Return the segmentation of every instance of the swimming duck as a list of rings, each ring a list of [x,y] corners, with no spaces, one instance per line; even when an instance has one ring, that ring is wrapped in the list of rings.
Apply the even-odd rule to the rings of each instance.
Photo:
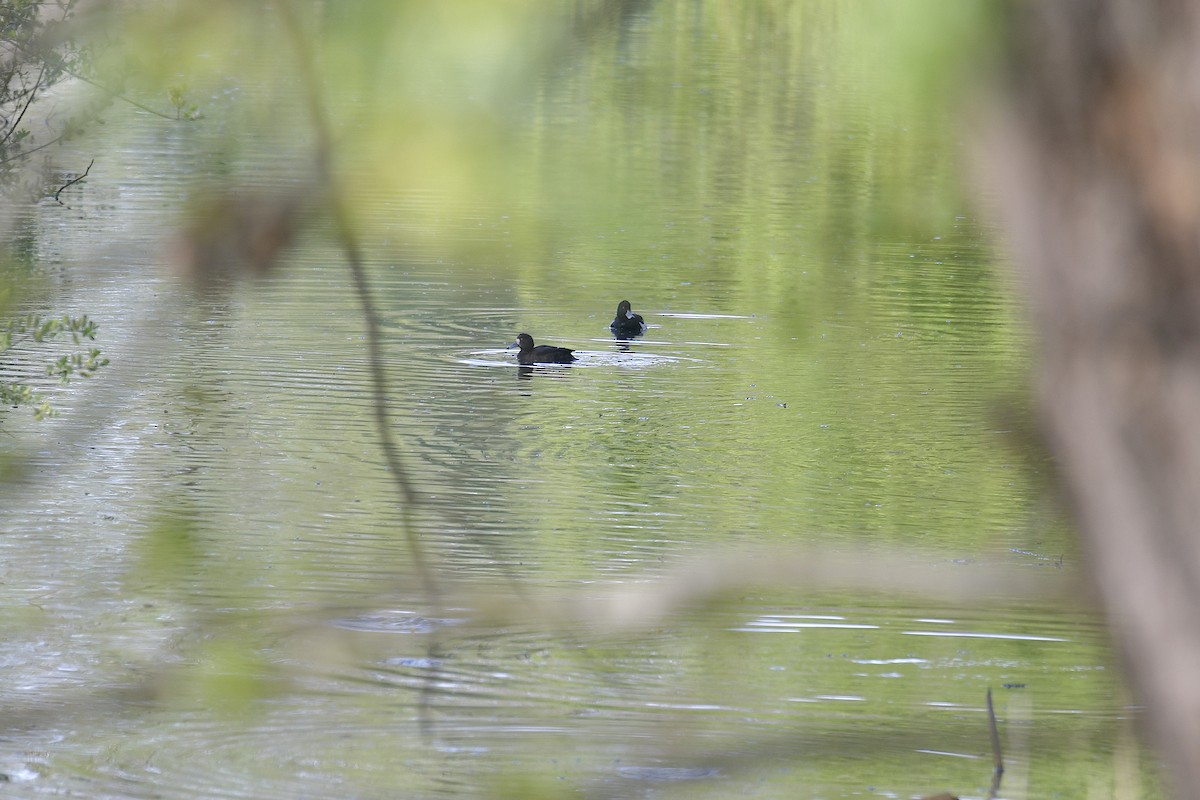
[[[612,333],[620,338],[633,338],[646,332],[646,326],[644,319],[639,315],[632,312],[630,301],[623,300],[618,304],[616,315],[610,326]]]
[[[520,348],[516,358],[520,365],[528,365],[538,363],[550,363],[567,364],[576,360],[572,349],[548,345],[539,345],[535,346],[533,338],[527,333],[520,333],[514,343],[510,345],[508,349]]]

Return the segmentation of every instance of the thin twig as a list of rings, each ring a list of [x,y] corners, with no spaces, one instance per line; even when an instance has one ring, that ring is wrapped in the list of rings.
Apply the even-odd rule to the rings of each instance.
[[[159,111],[136,101],[100,83],[74,71],[64,66],[63,71],[73,77],[98,89],[112,97],[160,118],[173,121],[179,121],[180,117]]]
[[[350,219],[349,211],[336,184],[332,164],[334,146],[329,122],[320,94],[320,83],[313,71],[314,59],[291,2],[281,2],[277,6],[296,50],[310,116],[316,135],[316,159],[319,176],[326,189],[328,206],[349,268],[365,321],[368,358],[372,384],[372,402],[378,435],[392,479],[401,497],[405,531],[415,567],[423,580],[429,600],[436,605],[438,593],[432,570],[412,521],[412,510],[416,502],[415,494],[391,428],[387,399],[387,380],[381,333],[376,306],[371,292],[361,249]]]
[[[67,188],[81,181],[89,175],[91,167],[94,165],[95,158],[90,161],[88,166],[82,174],[64,184],[56,192],[54,196],[55,201],[64,206],[66,205],[60,200],[60,194]]]
[[[421,579],[429,606],[440,616],[440,593],[413,519],[415,494],[391,429],[387,400],[387,380],[378,315],[367,277],[362,252],[351,223],[349,211],[339,190],[333,172],[333,145],[331,129],[319,89],[320,84],[313,70],[314,58],[290,0],[284,0],[276,6],[295,48],[311,120],[316,137],[316,160],[319,178],[325,187],[328,206],[349,268],[365,321],[368,358],[372,384],[372,402],[378,435],[386,463],[401,500],[401,522],[415,567]],[[426,737],[431,737],[431,710],[434,691],[441,677],[437,666],[426,672],[418,698],[418,722]],[[440,661],[440,642],[436,626],[429,639],[429,652],[435,665]]]
[[[990,791],[988,795],[988,800],[993,800],[997,798],[1004,769],[997,723],[993,704],[990,686],[987,691],[987,705],[991,743],[994,760],[994,772]]]
[[[146,112],[162,118],[175,121],[177,117],[161,112],[134,100],[110,88],[99,82],[73,70],[60,61],[55,65],[64,73],[91,86],[100,90],[109,96],[117,99]],[[6,40],[7,44],[20,51],[27,57],[41,58],[37,52],[16,41]],[[47,62],[43,57],[43,66]]]
[[[40,144],[19,152],[14,155],[7,158],[0,159],[0,165],[18,161],[26,158],[34,153],[52,146],[66,138],[65,134],[57,136]]]
[[[18,115],[0,141],[0,143],[6,143],[10,137],[14,135],[33,101],[36,97],[38,88],[40,88],[46,72],[46,63],[43,61],[40,67],[38,77],[34,82],[33,88],[29,90],[27,98]]]

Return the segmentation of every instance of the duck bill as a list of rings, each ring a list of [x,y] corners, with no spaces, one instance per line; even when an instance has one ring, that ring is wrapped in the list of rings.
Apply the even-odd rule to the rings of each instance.
[[[521,345],[519,340],[508,345],[506,349],[520,349]]]

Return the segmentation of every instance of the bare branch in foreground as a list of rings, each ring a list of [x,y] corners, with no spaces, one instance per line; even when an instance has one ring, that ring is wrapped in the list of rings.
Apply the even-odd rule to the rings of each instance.
[[[740,549],[735,554],[719,549],[653,577],[598,588],[591,584],[581,590],[536,593],[508,602],[494,596],[468,606],[481,609],[480,624],[538,620],[600,632],[615,632],[652,626],[673,615],[694,612],[743,591],[777,588],[804,591],[852,590],[859,593],[916,597],[933,602],[980,605],[1011,600],[1051,599],[1075,603],[1086,595],[1077,576],[1068,571],[995,564],[966,564],[920,559],[910,551],[797,548],[772,548],[755,551]]]

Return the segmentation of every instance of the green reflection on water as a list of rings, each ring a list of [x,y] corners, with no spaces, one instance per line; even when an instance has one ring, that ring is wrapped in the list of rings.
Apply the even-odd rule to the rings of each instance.
[[[545,423],[519,434],[527,454],[569,450],[572,442],[608,439],[615,469],[571,485],[571,470],[556,473],[548,490],[564,507],[561,517],[540,527],[559,529],[595,496],[622,496],[631,471],[651,496],[671,498],[671,481],[726,495],[706,503],[713,535],[747,527],[786,537],[802,532],[881,533],[903,541],[933,536],[973,551],[993,540],[1034,548],[1018,531],[1047,524],[1019,512],[1036,506],[1041,479],[1004,440],[993,398],[1025,382],[1028,346],[984,229],[961,195],[958,135],[950,116],[919,116],[874,86],[889,51],[863,53],[858,38],[879,33],[862,8],[816,4],[757,5],[735,12],[720,4],[652,6],[614,34],[588,44],[585,62],[544,76],[521,165],[536,178],[532,200],[546,250],[488,254],[492,269],[511,274],[523,328],[578,343],[601,332],[597,321],[618,298],[630,296],[656,327],[648,335],[711,369],[648,376],[635,387],[601,381],[539,395],[536,413]],[[573,404],[583,398],[611,414],[633,409],[642,393],[663,395],[649,420],[626,412],[628,427],[583,423]],[[686,321],[655,312],[739,315],[747,320]],[[686,476],[661,464],[661,455],[687,452]],[[527,221],[520,216],[503,226],[502,242]],[[753,498],[756,513],[749,518],[738,495]],[[696,341],[721,345],[723,350],[688,347]]]

